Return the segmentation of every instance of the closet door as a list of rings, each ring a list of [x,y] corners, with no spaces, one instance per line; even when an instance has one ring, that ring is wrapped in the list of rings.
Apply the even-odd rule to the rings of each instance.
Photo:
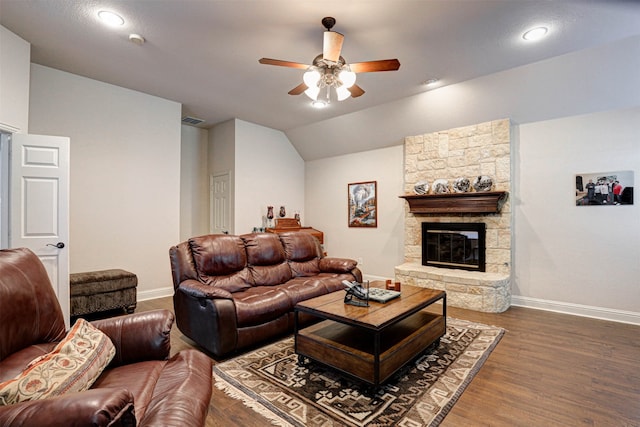
[[[42,261],[46,268],[63,311],[67,325],[69,327],[69,253],[68,249],[69,233],[69,138],[37,135],[12,134],[10,144],[9,213],[9,247],[26,247],[32,250]]]

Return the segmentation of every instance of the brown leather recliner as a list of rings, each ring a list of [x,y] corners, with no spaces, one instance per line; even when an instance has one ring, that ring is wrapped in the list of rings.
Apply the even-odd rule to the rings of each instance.
[[[116,349],[114,358],[89,390],[4,406],[0,406],[0,426],[171,426],[204,426],[212,391],[211,358],[196,350],[184,350],[170,358],[170,331],[175,317],[167,310],[157,310],[91,322],[110,338]],[[51,351],[66,334],[62,312],[44,267],[37,256],[29,249],[0,250],[0,383],[18,376],[32,360]]]
[[[298,302],[343,289],[342,280],[362,281],[362,275],[355,260],[324,256],[318,240],[310,234],[297,232],[286,232],[281,234],[255,233],[238,236],[228,235],[209,235],[192,238],[170,249],[170,256],[174,287],[174,306],[178,328],[188,337],[216,356],[223,356],[238,350],[247,348],[293,330],[294,324],[294,307]],[[314,320],[300,316],[303,322]]]

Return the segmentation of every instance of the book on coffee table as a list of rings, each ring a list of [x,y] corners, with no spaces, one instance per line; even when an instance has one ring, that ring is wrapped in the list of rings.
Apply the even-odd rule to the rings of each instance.
[[[392,290],[377,288],[369,288],[368,295],[369,299],[376,302],[385,303],[391,300],[400,296],[402,292]]]

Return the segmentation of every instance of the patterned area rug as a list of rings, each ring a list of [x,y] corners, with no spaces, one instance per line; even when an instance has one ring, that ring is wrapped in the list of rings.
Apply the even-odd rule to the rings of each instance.
[[[216,387],[243,402],[278,426],[354,426],[358,427],[405,426],[438,426],[485,361],[504,333],[504,329],[447,317],[447,333],[441,339],[438,347],[433,345],[391,378],[376,392],[361,382],[347,378],[336,371],[317,363],[299,364],[293,348],[293,336],[281,341],[214,366],[213,373]]]

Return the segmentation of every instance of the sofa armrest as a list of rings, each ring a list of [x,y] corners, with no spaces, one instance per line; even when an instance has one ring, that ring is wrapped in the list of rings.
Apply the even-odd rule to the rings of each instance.
[[[350,273],[357,266],[357,262],[351,259],[330,257],[326,257],[320,259],[319,265],[320,271],[324,272],[343,273]]]
[[[179,288],[186,294],[194,298],[217,299],[232,299],[232,294],[228,291],[224,289],[213,286],[205,285],[195,280],[189,279],[180,283]]]
[[[82,392],[65,394],[57,397],[24,402],[7,406],[0,406],[0,426],[37,426],[41,427],[72,426],[136,426],[133,395],[126,389],[103,388],[105,389],[93,389]]]
[[[90,322],[96,327],[106,334],[112,341],[116,349],[116,353],[110,365],[115,366],[124,365],[149,360],[167,360],[170,353],[170,333],[174,320],[174,315],[170,311],[162,309],[105,319]]]

